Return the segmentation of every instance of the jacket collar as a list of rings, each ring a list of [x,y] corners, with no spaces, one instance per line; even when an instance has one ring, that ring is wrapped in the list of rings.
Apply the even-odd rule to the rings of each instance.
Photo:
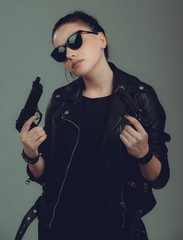
[[[112,70],[114,75],[113,78],[113,91],[110,102],[109,109],[108,119],[106,124],[105,139],[111,134],[113,130],[120,122],[127,111],[126,109],[126,105],[121,99],[115,92],[115,91],[119,86],[127,83],[127,80],[125,76],[125,73],[117,68],[113,63],[109,62],[109,66],[110,66]],[[61,98],[67,102],[68,109],[65,109],[67,114],[66,116],[64,117],[74,122],[79,126],[80,120],[81,101],[80,102],[82,95],[82,91],[84,87],[84,82],[82,78],[79,78],[74,81],[68,85],[62,88],[61,87],[62,93],[61,92],[62,97]]]
[[[63,87],[62,87],[55,91],[55,97],[58,93],[61,97],[61,100],[72,101],[77,99],[81,97],[83,89],[84,89],[85,85],[84,86],[84,81],[83,79],[79,77],[80,78],[78,78],[69,84]]]
[[[58,91],[61,91],[61,98],[65,100],[74,100],[80,98],[82,94],[82,92],[85,86],[84,84],[84,80],[80,77],[66,86],[59,89]],[[128,77],[129,75],[124,72],[116,67],[112,62],[108,62],[111,69],[112,69],[113,73],[113,91],[114,91],[121,85],[126,85],[128,81]]]

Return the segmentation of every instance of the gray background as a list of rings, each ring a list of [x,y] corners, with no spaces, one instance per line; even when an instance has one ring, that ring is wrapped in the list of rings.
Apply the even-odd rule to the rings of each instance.
[[[33,81],[37,76],[41,76],[44,87],[44,93],[39,104],[40,110],[45,113],[46,106],[54,89],[67,83],[62,64],[58,64],[51,59],[49,55],[53,48],[51,42],[51,30],[56,21],[62,16],[73,10],[84,10],[96,17],[106,31],[110,49],[110,60],[125,71],[135,75],[144,81],[152,85],[158,94],[160,100],[166,110],[167,118],[166,131],[171,134],[172,142],[168,143],[171,172],[171,179],[165,188],[154,192],[158,203],[155,209],[144,218],[150,240],[183,240],[183,229],[182,224],[183,210],[182,203],[183,199],[182,176],[182,129],[182,101],[183,51],[182,16],[183,2],[178,0],[115,0],[111,1],[99,0],[58,0],[0,0],[0,7],[0,87],[0,105],[1,109],[0,126],[1,141],[0,148],[1,155],[0,170],[0,240],[13,240],[16,232],[24,214],[41,193],[41,187],[33,183],[27,186],[24,182],[27,178],[25,169],[26,165],[20,155],[22,148],[15,126],[15,122],[21,109],[25,103]],[[37,240],[37,219],[29,228],[24,238],[26,240]]]

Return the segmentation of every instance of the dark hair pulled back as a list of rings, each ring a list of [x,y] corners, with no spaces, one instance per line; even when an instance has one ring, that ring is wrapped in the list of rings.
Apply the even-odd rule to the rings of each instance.
[[[68,23],[80,22],[91,29],[91,31],[100,32],[102,32],[105,36],[106,37],[104,29],[100,26],[97,20],[93,17],[81,11],[76,11],[74,12],[69,14],[59,19],[58,21],[55,25],[52,31],[52,39],[57,29],[62,25]],[[106,59],[108,59],[108,45],[106,45],[106,49],[105,47],[104,51]]]

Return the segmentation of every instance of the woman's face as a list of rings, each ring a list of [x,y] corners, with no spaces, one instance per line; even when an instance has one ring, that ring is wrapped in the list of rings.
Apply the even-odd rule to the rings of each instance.
[[[104,50],[106,46],[106,39],[103,33],[98,33],[97,35],[93,34],[82,33],[82,38],[83,42],[81,47],[79,49],[73,50],[68,47],[66,49],[66,59],[63,63],[66,68],[73,74],[81,77],[88,76],[94,71],[101,61],[106,61]],[[57,29],[53,37],[53,44],[55,48],[59,46],[64,45],[69,37],[74,33],[80,30],[92,31],[90,28],[79,22],[75,22],[77,23],[68,23],[63,25]]]

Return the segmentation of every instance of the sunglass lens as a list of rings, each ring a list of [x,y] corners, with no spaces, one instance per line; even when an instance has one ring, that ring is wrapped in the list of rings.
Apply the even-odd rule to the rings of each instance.
[[[82,44],[82,39],[81,34],[82,33],[78,32],[76,33],[71,36],[69,37],[71,38],[69,38],[67,43],[69,48],[74,49],[78,49],[80,48]]]
[[[60,46],[54,49],[55,50],[51,53],[51,57],[58,62],[62,62],[66,60],[66,47],[65,47],[66,45],[70,48],[74,50],[79,49],[81,47],[82,43],[82,39],[81,32],[79,31],[70,36],[68,40],[67,39],[67,44],[66,44],[62,46]]]
[[[66,59],[66,55],[65,48],[64,46],[60,46],[55,49],[54,50],[51,54],[52,55],[50,56],[58,62],[62,62]]]

